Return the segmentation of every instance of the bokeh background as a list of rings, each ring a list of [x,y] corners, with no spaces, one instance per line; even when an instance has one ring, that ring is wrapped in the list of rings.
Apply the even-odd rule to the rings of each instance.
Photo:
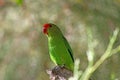
[[[0,0],[0,80],[49,80],[49,78],[46,72],[46,70],[50,69],[55,66],[52,62],[49,57],[48,50],[47,42],[47,38],[42,32],[42,25],[45,23],[53,23],[59,26],[65,36],[69,42],[73,50],[75,59],[80,59],[80,69],[83,70],[86,68],[88,62],[87,59],[86,52],[88,48],[88,41],[87,28],[89,28],[92,32],[93,38],[95,42],[97,45],[95,48],[95,61],[99,59],[106,49],[107,46],[109,42],[109,40],[115,28],[120,28],[120,0]],[[104,62],[94,73],[92,76],[95,80],[120,80],[120,54],[115,54]],[[120,45],[120,35],[118,35],[118,37],[114,47]]]

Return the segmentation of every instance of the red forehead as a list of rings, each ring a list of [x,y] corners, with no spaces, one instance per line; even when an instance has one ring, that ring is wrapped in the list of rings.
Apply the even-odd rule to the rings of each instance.
[[[52,27],[51,26],[51,24],[49,23],[43,25],[43,30],[44,34],[48,34],[48,28]]]
[[[44,28],[47,28],[51,27],[51,24],[48,23],[43,25]]]

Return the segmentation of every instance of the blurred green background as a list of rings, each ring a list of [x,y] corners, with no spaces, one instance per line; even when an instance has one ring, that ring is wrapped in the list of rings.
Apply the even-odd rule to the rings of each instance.
[[[80,70],[84,70],[88,63],[86,54],[87,48],[87,28],[90,28],[94,39],[97,44],[95,51],[96,55],[95,56],[95,61],[99,59],[100,57],[104,52],[109,42],[109,40],[113,32],[117,27],[120,28],[120,0],[0,0],[0,80],[49,80],[49,78],[47,74],[46,75],[46,70],[50,69],[55,66],[52,62],[49,57],[48,50],[47,42],[47,38],[42,32],[42,25],[49,22],[58,25],[69,42],[73,50],[75,59],[80,58]],[[120,54],[116,54],[108,59],[97,69],[93,75],[92,75],[95,80],[120,80]],[[115,44],[114,47],[120,44],[120,35],[119,35]]]

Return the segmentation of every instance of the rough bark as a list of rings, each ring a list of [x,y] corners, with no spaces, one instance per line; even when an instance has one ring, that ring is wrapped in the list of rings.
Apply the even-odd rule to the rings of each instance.
[[[47,74],[49,75],[50,80],[69,80],[67,79],[73,76],[73,72],[70,70],[69,70],[63,66],[57,66],[55,67],[51,70],[47,70]]]

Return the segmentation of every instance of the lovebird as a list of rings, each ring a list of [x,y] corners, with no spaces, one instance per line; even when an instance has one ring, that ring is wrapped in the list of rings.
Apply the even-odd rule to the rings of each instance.
[[[55,64],[59,66],[63,66],[68,69],[72,71],[73,71],[74,67],[74,62],[73,53],[71,48],[68,42],[64,36],[63,35],[60,29],[54,24],[50,23],[47,23],[43,25],[43,33],[47,35],[48,41],[49,54],[51,59]]]

